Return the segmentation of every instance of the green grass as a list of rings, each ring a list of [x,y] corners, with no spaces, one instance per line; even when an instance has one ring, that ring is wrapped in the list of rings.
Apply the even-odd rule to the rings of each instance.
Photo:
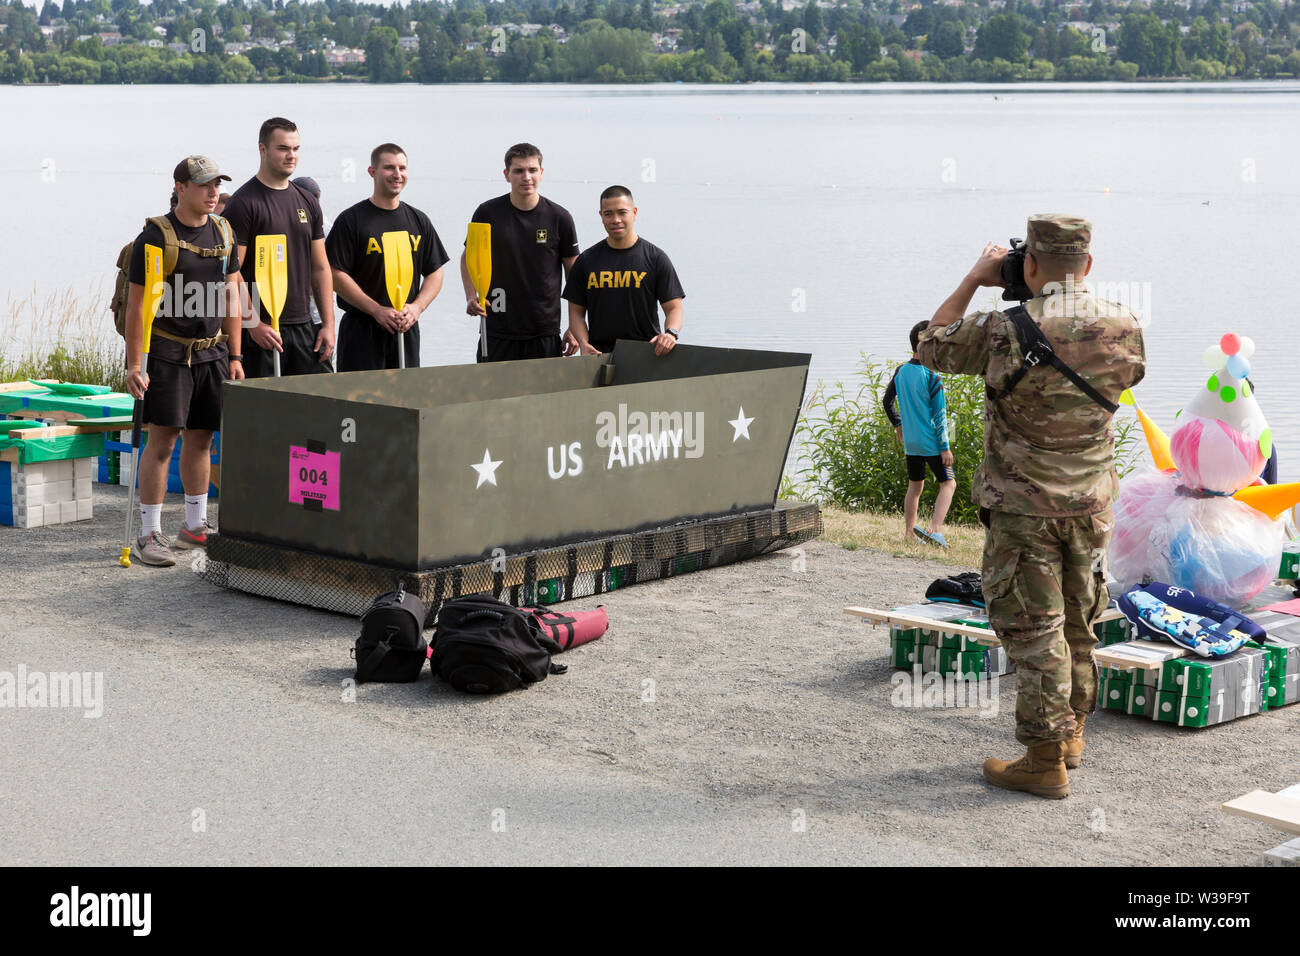
[[[49,378],[78,383],[106,385],[117,391],[125,391],[124,343],[116,333],[107,305],[108,297],[93,290],[87,297],[80,297],[66,289],[40,298],[36,292],[22,300],[10,299],[6,313],[0,322],[0,381],[13,381],[34,378]]]

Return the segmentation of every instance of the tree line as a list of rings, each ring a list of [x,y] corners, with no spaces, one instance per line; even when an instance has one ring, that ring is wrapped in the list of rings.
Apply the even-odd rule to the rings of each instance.
[[[348,0],[227,0],[63,0],[43,0],[39,9],[18,0],[0,0],[0,83],[232,83],[352,79],[376,82],[539,82],[962,81],[1300,78],[1300,24],[1291,24],[1300,0],[1156,0],[1152,2],[1028,2],[906,3],[901,0],[844,0],[825,7],[812,0],[787,11],[777,0],[670,2],[655,0],[457,0],[448,4],[426,0],[380,7]],[[365,62],[339,62],[338,51],[363,49]]]

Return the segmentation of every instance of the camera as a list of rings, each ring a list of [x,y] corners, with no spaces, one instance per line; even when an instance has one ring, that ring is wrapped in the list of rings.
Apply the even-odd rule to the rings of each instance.
[[[1023,302],[1033,297],[1033,292],[1025,285],[1024,268],[1027,245],[1023,239],[1011,238],[1008,243],[1010,247],[1001,265],[1001,278],[1004,289],[1001,298],[1006,301],[1016,301]]]

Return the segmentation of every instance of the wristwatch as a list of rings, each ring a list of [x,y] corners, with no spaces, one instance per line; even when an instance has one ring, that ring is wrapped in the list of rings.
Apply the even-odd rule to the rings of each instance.
[[[228,361],[239,361],[242,363],[242,355],[231,355],[228,357]]]
[[[676,341],[679,337],[679,331],[673,328],[665,327],[665,332],[672,335]]]

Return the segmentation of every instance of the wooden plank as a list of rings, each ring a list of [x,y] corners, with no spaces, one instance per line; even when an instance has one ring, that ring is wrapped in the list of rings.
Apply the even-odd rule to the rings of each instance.
[[[925,628],[943,633],[970,637],[987,646],[1000,646],[1000,642],[990,629],[903,614],[896,612],[854,606],[843,608],[844,613],[871,621],[875,624],[890,624],[908,628]]]
[[[14,382],[0,383],[0,392],[23,391],[35,391],[41,387],[30,382],[26,381],[16,381]]]
[[[86,419],[73,419],[66,422],[68,426],[75,428],[78,434],[86,434],[106,432],[118,432],[130,428],[133,420],[129,417],[124,418]]]
[[[1124,670],[1159,671],[1166,661],[1188,656],[1190,652],[1178,645],[1149,642],[1126,642],[1096,649],[1093,656],[1098,666],[1109,666]]]
[[[1221,805],[1221,809],[1228,814],[1246,817],[1264,822],[1291,833],[1300,834],[1300,801],[1262,790],[1256,790]]]
[[[875,625],[884,624],[895,625],[906,628],[922,627],[942,633],[970,637],[976,639],[978,643],[991,647],[1001,646],[1000,641],[991,629],[982,628],[896,612],[864,607],[851,606],[843,608],[843,613],[870,621]],[[1115,607],[1105,612],[1097,618],[1097,624],[1123,616]],[[1135,665],[1123,665],[1126,669]]]
[[[11,433],[10,437],[19,437],[23,440],[34,439],[44,439],[69,436],[73,435],[86,434],[80,428],[69,426],[48,426],[50,427],[21,429],[18,433]]]
[[[16,464],[20,463],[20,452],[18,448],[11,447],[0,451],[0,461]]]

